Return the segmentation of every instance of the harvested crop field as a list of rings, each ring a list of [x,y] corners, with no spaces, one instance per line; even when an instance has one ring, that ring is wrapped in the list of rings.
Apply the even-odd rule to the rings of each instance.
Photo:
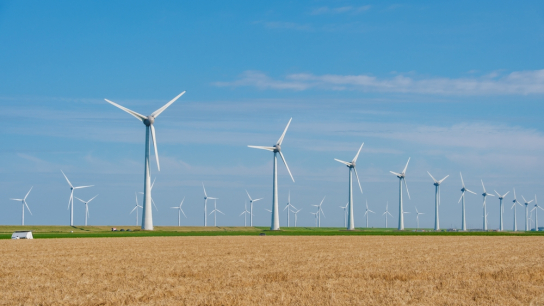
[[[0,300],[2,305],[136,305],[140,304],[177,305],[417,305],[540,305],[544,302],[544,239],[539,237],[472,237],[408,236],[246,237],[169,237],[8,240],[0,241]]]

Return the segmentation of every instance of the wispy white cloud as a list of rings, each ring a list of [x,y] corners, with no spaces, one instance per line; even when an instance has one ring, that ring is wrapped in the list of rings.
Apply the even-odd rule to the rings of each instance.
[[[345,6],[333,8],[330,8],[326,6],[313,9],[313,10],[309,13],[313,15],[330,14],[339,14],[346,13],[357,14],[366,11],[368,11],[371,7],[370,5],[366,5],[364,6],[355,7],[353,6]]]
[[[493,72],[487,75],[479,77],[448,78],[444,77],[427,77],[407,76],[399,74],[391,78],[380,78],[370,75],[335,75],[331,74],[317,75],[306,73],[291,74],[282,79],[274,79],[259,71],[245,71],[238,80],[227,82],[215,82],[215,86],[229,86],[234,87],[249,86],[261,89],[292,90],[301,91],[310,89],[333,90],[341,91],[346,90],[357,90],[369,92],[386,92],[444,95],[517,95],[544,94],[544,69],[542,70],[516,71],[506,74],[498,72]]]

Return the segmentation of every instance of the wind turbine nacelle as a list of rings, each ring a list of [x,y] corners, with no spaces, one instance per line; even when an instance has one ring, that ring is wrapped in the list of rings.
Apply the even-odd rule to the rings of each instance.
[[[280,144],[276,144],[274,147],[274,152],[280,152],[281,150],[281,146]]]
[[[439,186],[440,184],[437,182],[434,183],[435,186]]]
[[[142,122],[147,126],[149,126],[153,124],[155,120],[155,118],[151,116],[149,116]]]

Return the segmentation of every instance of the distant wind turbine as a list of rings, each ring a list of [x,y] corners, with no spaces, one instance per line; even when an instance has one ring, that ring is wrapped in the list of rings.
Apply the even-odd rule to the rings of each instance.
[[[419,215],[421,215],[425,213],[420,213],[417,209],[417,207],[415,207],[416,213],[417,214],[416,217],[417,225],[417,229],[419,229]]]
[[[183,92],[170,101],[162,107],[158,109],[149,116],[145,116],[131,110],[113,102],[107,99],[105,101],[132,115],[143,123],[146,127],[145,157],[144,184],[144,195],[142,219],[142,230],[153,230],[152,208],[151,205],[151,185],[149,161],[150,145],[150,132],[152,137],[157,165],[159,172],[160,168],[154,124],[157,117],[167,108],[186,92],[184,90]]]
[[[295,219],[294,220],[294,227],[297,227],[297,214],[303,209],[299,209],[296,211],[292,211],[294,215]]]
[[[514,187],[514,195],[513,206],[512,205],[511,209],[514,209],[513,220],[513,231],[517,231],[517,208],[516,204],[521,206],[522,208],[523,206],[517,199],[515,189]]]
[[[385,215],[385,228],[389,228],[388,227],[387,219],[388,215],[392,217],[393,217],[388,210],[388,201],[386,205],[386,209],[385,212],[381,215]]]
[[[404,230],[404,218],[403,207],[402,186],[403,181],[406,188],[409,199],[410,199],[409,191],[406,183],[405,176],[408,164],[410,160],[410,157],[405,167],[401,173],[398,173],[391,171],[390,172],[395,175],[399,178],[399,215],[398,230]]]
[[[212,200],[216,200],[219,198],[208,197],[203,183],[202,183],[204,194],[204,225],[206,228],[207,224],[207,215],[208,217],[207,210],[207,201],[208,199]]]
[[[292,118],[291,118],[288,123],[283,133],[277,142],[273,147],[259,146],[249,146],[247,147],[266,150],[274,153],[273,158],[273,192],[272,207],[271,226],[270,230],[279,230],[280,228],[279,218],[278,203],[277,173],[277,154],[279,154],[283,161],[294,183],[294,179],[287,164],[284,156],[281,150],[281,145],[285,136],[287,130],[291,122]]]
[[[437,181],[428,171],[428,173],[433,180],[434,181],[435,191],[435,224],[434,229],[435,231],[440,230],[439,221],[439,215],[440,195],[440,184],[450,175],[448,175],[441,180]]]
[[[250,202],[250,225],[252,228],[253,224],[253,203],[257,201],[261,200],[264,198],[260,198],[253,200],[246,189],[246,192],[249,198]]]
[[[349,184],[348,193],[349,191],[348,198],[348,221],[347,230],[354,230],[354,222],[353,205],[352,182],[352,171],[355,172],[360,189],[361,193],[363,193],[359,178],[357,173],[356,166],[356,162],[364,143],[363,143],[355,156],[351,162],[341,161],[343,160],[335,159],[335,160],[347,166],[349,170]]]
[[[291,226],[290,225],[290,215],[291,209],[292,207],[295,211],[296,209],[297,208],[293,206],[290,201],[290,192],[289,190],[288,197],[288,201],[284,209],[284,211],[287,210],[287,227]]]
[[[346,206],[342,207],[344,206],[338,206],[343,209],[344,213],[344,218],[345,222],[344,227],[347,227],[347,208],[349,205],[349,203],[347,203]]]
[[[325,196],[319,205],[311,205],[317,207],[318,209],[317,213],[318,215],[318,227],[321,227],[321,214],[322,214],[325,218],[325,215],[322,209],[322,205],[325,198]],[[322,213],[320,214],[318,213]]]
[[[96,196],[87,201],[84,201],[79,198],[75,197],[77,199],[83,203],[84,203],[85,207],[85,226],[87,226],[87,218],[89,217],[89,213],[88,204],[89,203],[99,195],[96,195]]]
[[[247,227],[247,214],[251,214],[250,213],[247,209],[247,202],[245,202],[245,206],[244,210],[240,215],[240,216],[244,215],[244,226]]]
[[[314,226],[318,227],[318,219],[319,211],[314,213],[311,212],[311,215],[312,213],[315,217],[315,219],[316,225]]]
[[[21,225],[24,225],[24,218],[25,206],[31,215],[33,215],[32,214],[27,204],[26,200],[33,187],[34,186],[32,186],[23,199],[10,199],[16,201],[20,201],[22,205],[22,218]]]
[[[213,212],[214,216],[214,227],[218,226],[216,224],[216,216],[217,212],[221,213],[221,214],[225,215],[225,214],[216,208],[216,199],[214,199],[214,209],[211,213],[210,211],[210,216]]]
[[[136,199],[136,205],[133,209],[129,214],[132,214],[135,210],[136,212],[136,226],[140,225],[138,223],[139,218],[138,217],[138,208],[144,208],[138,204],[138,200],[137,193],[135,193]]]
[[[71,190],[71,193],[68,205],[68,209],[70,209],[70,226],[73,226],[73,204],[74,190],[76,189],[80,189],[90,187],[94,186],[93,185],[87,186],[82,186],[74,187],[68,179],[67,177],[62,170],[61,171],[69,185]]]
[[[537,204],[537,197],[535,194],[535,205],[533,209],[534,211],[535,209],[535,231],[539,231],[538,224],[538,209],[544,210],[544,209]]]
[[[369,213],[376,213],[374,212],[368,208],[368,201],[366,201],[366,207],[365,214],[364,214],[366,217],[366,228],[370,227],[369,226]]]
[[[483,197],[483,229],[486,230],[487,230],[487,223],[488,225],[487,218],[486,201],[486,197],[489,196],[495,196],[492,194],[487,192],[484,185],[483,180],[481,180],[483,189],[484,191],[482,195]]]
[[[500,211],[500,221],[499,230],[502,231],[504,230],[503,225],[503,215],[504,211],[503,202],[504,197],[509,193],[509,191],[503,195],[500,195],[495,189],[495,192],[497,195],[500,201],[500,207],[499,205]]]
[[[186,218],[187,218],[183,210],[182,211],[182,206],[184,202],[185,196],[178,207],[170,207],[173,209],[177,209],[178,211],[178,227],[181,226],[181,214],[182,212],[185,217]]]
[[[461,188],[462,193],[461,197],[458,202],[459,203],[462,199],[462,231],[466,231],[467,230],[466,221],[466,216],[465,211],[466,213],[465,198],[465,192],[469,192],[476,195],[476,193],[466,188],[463,179],[462,174],[460,171],[460,175],[462,183],[462,190]]]
[[[528,201],[522,196],[523,200],[524,200],[525,210],[526,214],[525,231],[529,231],[529,216],[528,205],[534,200]]]

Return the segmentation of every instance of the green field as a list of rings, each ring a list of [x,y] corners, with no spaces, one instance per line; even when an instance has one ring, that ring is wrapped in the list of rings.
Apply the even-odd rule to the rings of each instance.
[[[157,226],[154,231],[142,231],[138,226],[76,226],[72,227],[68,226],[0,226],[0,239],[10,239],[13,231],[28,230],[33,231],[33,235],[35,239],[46,238],[74,238],[97,237],[138,237],[161,236],[213,236],[234,235],[239,236],[258,235],[262,233],[275,236],[280,235],[298,236],[317,235],[331,236],[336,235],[414,235],[426,236],[428,235],[465,236],[544,236],[544,232],[526,232],[520,231],[516,232],[506,231],[502,232],[486,231],[451,232],[445,231],[440,231],[436,232],[426,228],[425,231],[415,231],[415,229],[407,229],[403,231],[399,231],[391,228],[358,228],[353,231],[347,231],[342,228],[291,227],[287,228],[283,228],[279,231],[270,231],[268,227],[179,227],[169,226],[167,227]],[[118,231],[112,232],[111,227],[116,227]],[[119,231],[121,229],[129,229],[132,231]]]

